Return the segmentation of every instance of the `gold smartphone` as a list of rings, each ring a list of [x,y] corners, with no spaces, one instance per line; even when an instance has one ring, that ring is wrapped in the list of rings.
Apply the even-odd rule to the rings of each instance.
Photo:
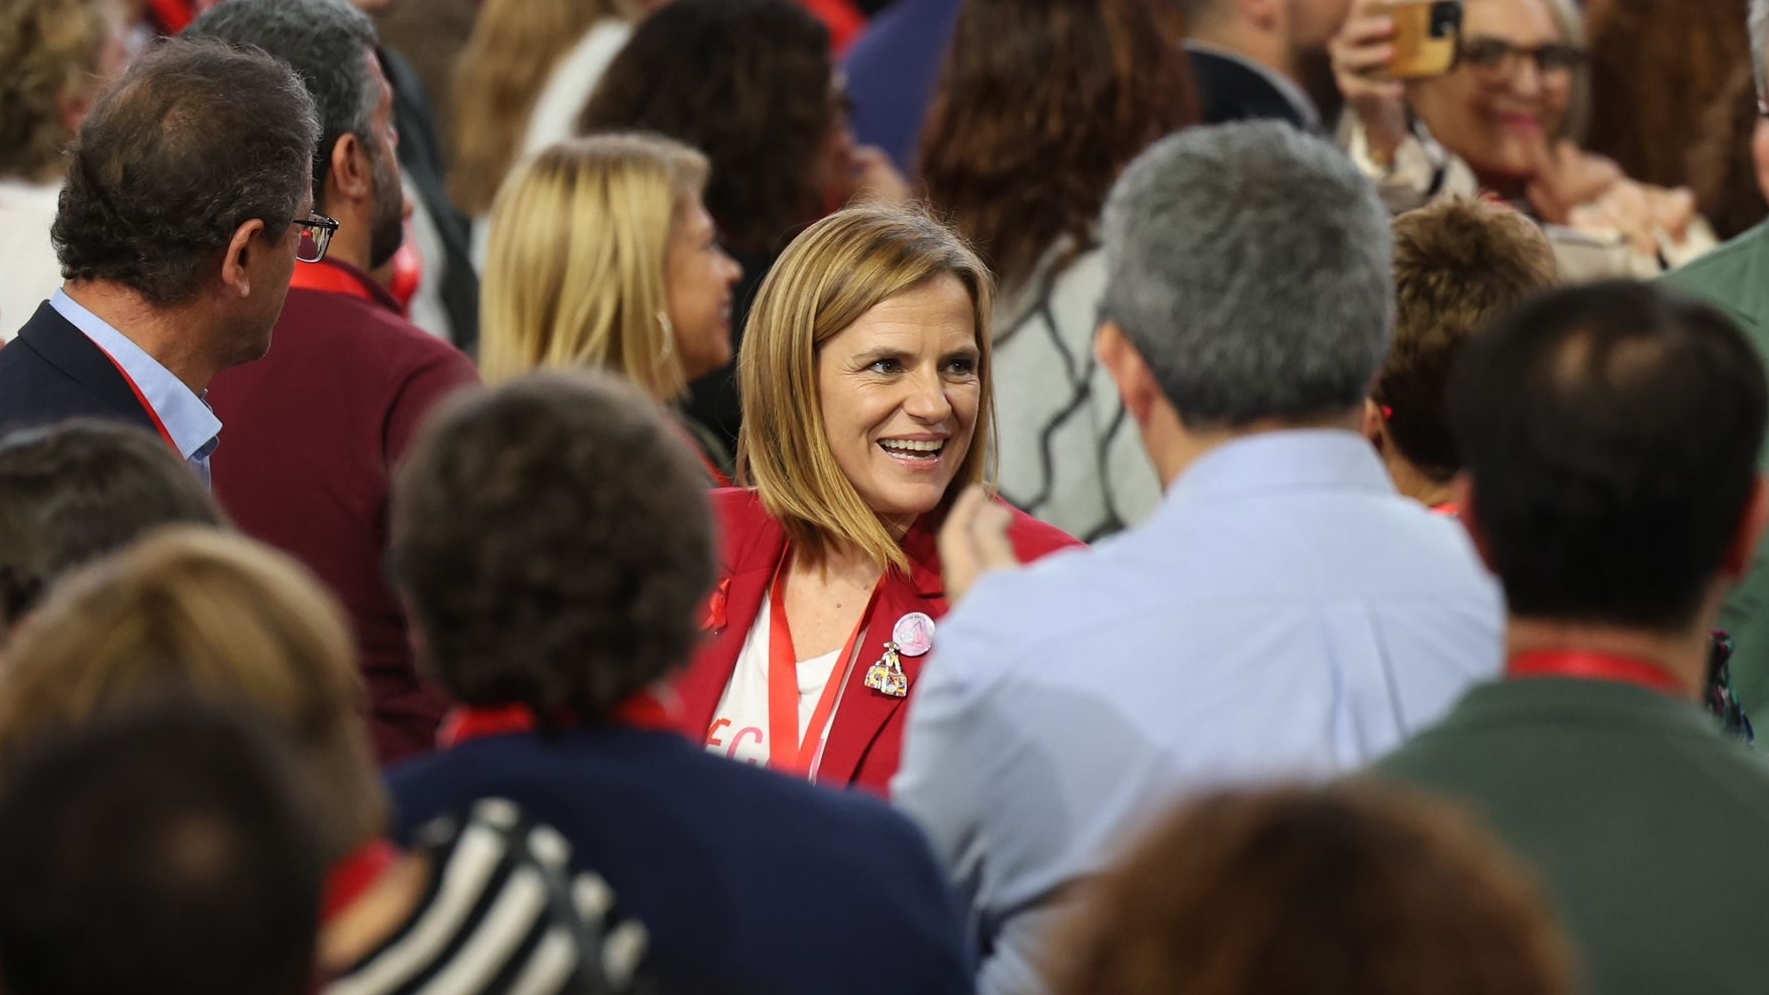
[[[1396,26],[1395,51],[1390,73],[1395,79],[1419,79],[1442,75],[1455,66],[1459,54],[1462,7],[1461,0],[1391,0],[1388,11]]]

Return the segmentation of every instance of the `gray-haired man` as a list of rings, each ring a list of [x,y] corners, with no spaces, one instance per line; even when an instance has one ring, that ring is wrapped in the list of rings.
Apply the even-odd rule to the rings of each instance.
[[[985,952],[979,988],[989,995],[1044,990],[1038,972],[1046,929],[1067,886],[1103,868],[1120,842],[1179,795],[1225,784],[1322,777],[1358,768],[1440,715],[1472,681],[1497,674],[1501,647],[1501,601],[1459,525],[1398,496],[1359,428],[1364,393],[1389,347],[1393,290],[1389,220],[1374,192],[1334,147],[1270,122],[1191,130],[1157,144],[1126,171],[1105,209],[1108,286],[1097,346],[1167,490],[1163,505],[1146,524],[1081,553],[1057,555],[1026,571],[975,572],[998,565],[996,508],[970,493],[954,511],[942,542],[952,594],[970,593],[936,638],[936,658],[917,687],[895,799],[924,826],[968,901]]]
[[[1737,323],[1761,353],[1769,354],[1769,228],[1769,226],[1764,223],[1666,277],[1673,287],[1721,307]],[[1759,549],[1748,577],[1733,590],[1719,624],[1733,636],[1736,648],[1730,664],[1734,690],[1747,715],[1755,716],[1759,723],[1769,712],[1769,549]],[[1752,0],[1748,22],[1760,106],[1769,106],[1769,0]],[[1769,197],[1769,119],[1759,118],[1751,147],[1759,185]],[[1769,470],[1769,457],[1762,464]]]

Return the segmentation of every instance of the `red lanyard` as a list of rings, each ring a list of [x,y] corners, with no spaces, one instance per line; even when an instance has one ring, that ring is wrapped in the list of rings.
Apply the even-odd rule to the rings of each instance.
[[[1514,678],[1549,677],[1606,681],[1636,685],[1677,698],[1687,697],[1688,691],[1672,674],[1660,665],[1636,658],[1601,653],[1570,650],[1544,650],[1524,653],[1512,657],[1507,666],[1507,676]]]
[[[321,921],[326,922],[348,907],[382,877],[394,864],[399,856],[399,851],[385,840],[373,840],[331,868],[324,885],[321,914]]]
[[[798,664],[785,609],[785,561],[784,557],[771,588],[768,689],[770,767],[780,772],[808,776],[821,746],[849,666],[871,616],[882,582],[876,584],[862,613],[838,657],[801,738],[799,734],[799,699]]]
[[[522,703],[500,706],[464,706],[450,710],[436,735],[439,748],[448,749],[476,739],[536,731],[540,725],[532,709]],[[679,722],[669,706],[652,693],[642,692],[632,696],[615,709],[614,718],[619,724],[655,731],[675,731]],[[559,725],[572,725],[570,714],[561,714]]]
[[[157,412],[132,377],[119,361],[95,341],[91,342],[111,363],[149,417],[158,433],[170,448],[182,458],[182,452]]]

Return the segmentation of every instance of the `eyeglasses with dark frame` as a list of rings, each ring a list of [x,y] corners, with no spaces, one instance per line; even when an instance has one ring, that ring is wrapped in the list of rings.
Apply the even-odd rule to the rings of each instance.
[[[1497,38],[1481,37],[1468,40],[1460,50],[1461,61],[1479,70],[1490,72],[1510,73],[1519,57],[1527,58],[1534,63],[1539,74],[1544,77],[1569,75],[1586,62],[1587,54],[1585,50],[1570,44],[1553,43],[1532,47],[1519,46]]]
[[[294,224],[302,227],[296,255],[298,262],[317,263],[323,259],[332,238],[340,226],[339,222],[326,216],[315,213],[306,218],[292,219]]]

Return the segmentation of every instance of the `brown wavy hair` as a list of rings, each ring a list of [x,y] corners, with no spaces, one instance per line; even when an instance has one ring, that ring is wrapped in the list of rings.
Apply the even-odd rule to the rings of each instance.
[[[1089,892],[1052,947],[1053,989],[1059,995],[1166,995],[1417,995],[1569,995],[1575,988],[1570,944],[1539,892],[1515,860],[1465,814],[1446,804],[1373,784],[1344,784],[1324,789],[1284,788],[1256,793],[1221,793],[1202,797],[1167,820]]]
[[[1735,71],[1751,64],[1749,36],[1745,28],[1750,0],[1612,0],[1611,9],[1591,26],[1591,115],[1584,146],[1615,161],[1631,179],[1664,186],[1689,185],[1692,180],[1690,150],[1702,143],[1704,120],[1702,112],[1722,98]]]
[[[823,153],[839,124],[829,34],[821,22],[792,0],[675,0],[644,20],[609,67],[578,121],[579,134],[619,131],[650,132],[674,139],[705,153],[712,166],[704,201],[727,243],[742,256],[772,256],[798,232],[825,213],[821,175]]]
[[[1095,221],[1109,189],[1123,168],[1154,140],[1198,120],[1198,102],[1188,63],[1180,46],[1181,24],[1173,6],[1163,0],[969,0],[961,15],[941,86],[922,136],[920,170],[930,203],[976,246],[1005,289],[1021,285],[1054,242],[1066,235],[1080,248],[1092,243]]]
[[[631,17],[635,6],[630,0],[486,0],[454,73],[452,91],[455,108],[453,138],[455,160],[450,177],[450,194],[458,208],[474,216],[488,212],[500,186],[521,151],[532,110],[558,62],[601,20]]]

